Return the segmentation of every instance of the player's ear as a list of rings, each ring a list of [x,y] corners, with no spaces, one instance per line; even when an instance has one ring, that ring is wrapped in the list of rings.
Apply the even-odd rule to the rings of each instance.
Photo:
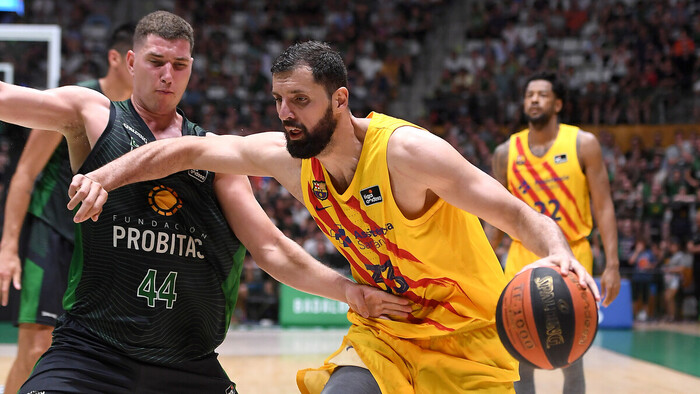
[[[114,49],[110,49],[108,52],[107,56],[109,64],[112,67],[118,66],[120,62],[121,58],[121,54],[117,51]]]
[[[346,87],[339,87],[333,94],[331,98],[333,107],[335,109],[346,109],[348,106],[348,99],[349,93]]]
[[[133,71],[135,59],[135,54],[133,50],[129,50],[127,53],[126,58],[126,63],[129,73],[133,75]]]
[[[559,113],[563,107],[563,101],[560,99],[556,99],[555,104],[555,113]]]

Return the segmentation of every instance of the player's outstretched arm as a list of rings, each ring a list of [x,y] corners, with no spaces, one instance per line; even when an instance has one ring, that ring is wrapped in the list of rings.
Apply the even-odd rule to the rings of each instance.
[[[546,256],[546,261],[560,266],[562,274],[566,275],[569,270],[574,270],[583,286],[590,286],[598,297],[597,287],[594,280],[574,257],[568,244],[560,229],[552,219],[533,210],[523,202],[510,194],[499,182],[471,164],[446,141],[432,134],[415,128],[403,127],[395,131],[390,140],[387,155],[392,178],[398,181],[406,179],[411,181],[414,188],[435,194],[451,204],[473,214],[522,241],[525,246],[540,256]]]
[[[29,205],[35,180],[50,158],[52,153],[64,137],[57,132],[41,130],[33,130],[30,134],[9,185],[5,206],[2,238],[0,242],[0,297],[2,306],[6,306],[9,298],[9,289],[11,282],[17,290],[21,289],[21,263],[19,257],[19,238]]]
[[[90,218],[96,219],[106,199],[106,193],[124,185],[142,181],[162,178],[173,173],[189,169],[197,169],[223,173],[264,176],[274,176],[291,192],[297,196],[295,189],[299,189],[299,178],[290,170],[296,167],[286,150],[283,134],[278,132],[266,132],[245,137],[208,135],[206,137],[188,136],[160,140],[149,143],[130,152],[96,170],[84,175],[75,175],[69,189],[69,209],[74,209],[80,202],[82,204],[74,219],[77,223]]]
[[[277,280],[302,291],[345,302],[355,311],[364,317],[378,317],[385,316],[406,317],[411,310],[408,300],[385,292],[375,287],[359,285],[316,260],[299,245],[285,236],[269,219],[256,200],[246,177],[241,176],[217,174],[215,184],[216,192],[228,221],[237,236],[250,252],[257,264]]]

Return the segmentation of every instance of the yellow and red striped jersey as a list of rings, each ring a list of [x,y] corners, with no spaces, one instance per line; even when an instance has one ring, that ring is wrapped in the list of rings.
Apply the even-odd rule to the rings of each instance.
[[[405,320],[365,319],[352,311],[348,313],[349,320],[355,324],[373,327],[402,338],[419,338],[446,334],[462,329],[477,328],[493,324],[497,300],[506,283],[501,267],[485,235],[478,218],[439,199],[424,215],[414,219],[407,219],[397,206],[391,186],[386,157],[389,138],[396,129],[403,126],[415,126],[405,121],[377,113],[372,113],[356,172],[347,190],[341,193],[337,192],[321,162],[314,158],[302,161],[301,180],[305,205],[320,228],[350,263],[354,279],[358,282],[378,287],[409,299],[415,304],[411,316]]]
[[[570,243],[588,236],[592,228],[592,221],[588,183],[579,163],[576,141],[579,128],[574,126],[560,124],[558,134],[551,148],[541,157],[535,156],[529,149],[528,140],[529,128],[514,134],[510,138],[507,172],[507,187],[511,193],[541,213],[548,215],[555,220]]]

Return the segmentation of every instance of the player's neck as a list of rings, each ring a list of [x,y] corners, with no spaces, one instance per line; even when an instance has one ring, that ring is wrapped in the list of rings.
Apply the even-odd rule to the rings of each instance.
[[[172,110],[164,110],[164,112],[154,112],[149,110],[138,101],[132,99],[132,103],[136,111],[150,130],[156,139],[178,137],[182,135],[182,124],[183,118],[177,113],[176,108],[172,108]]]
[[[321,154],[317,156],[330,176],[333,186],[337,192],[342,193],[347,189],[354,177],[362,151],[364,137],[366,133],[368,124],[361,122],[357,122],[354,117],[350,116],[339,121],[331,141],[328,146]]]
[[[557,137],[559,130],[559,124],[558,117],[554,116],[544,125],[536,125],[532,123],[529,123],[529,141],[530,145],[540,145],[545,144],[552,141]]]

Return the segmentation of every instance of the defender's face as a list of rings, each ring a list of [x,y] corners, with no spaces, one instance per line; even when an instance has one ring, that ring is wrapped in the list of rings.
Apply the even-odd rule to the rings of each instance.
[[[272,86],[272,94],[275,100],[278,115],[284,126],[288,152],[295,158],[309,158],[319,155],[330,143],[337,124],[331,105],[331,101],[325,89],[322,85],[315,82],[310,67],[299,67],[291,71],[273,75]]]
[[[185,91],[191,75],[193,59],[190,54],[190,42],[184,39],[168,40],[150,33],[143,43],[135,45],[134,50],[127,53],[127,61],[130,72],[133,76],[134,99],[139,101],[142,106],[155,113],[172,111],[177,106]]]

